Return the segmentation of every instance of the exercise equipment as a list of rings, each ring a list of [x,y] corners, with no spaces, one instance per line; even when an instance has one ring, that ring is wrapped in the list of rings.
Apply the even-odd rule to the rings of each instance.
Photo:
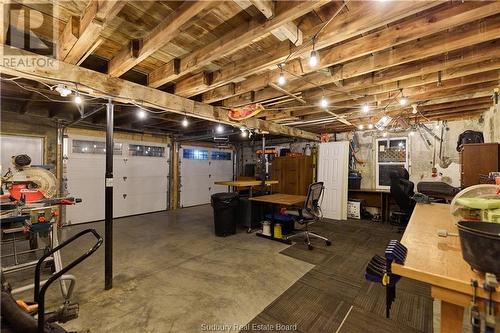
[[[367,265],[365,271],[365,277],[367,281],[382,284],[386,289],[386,317],[389,318],[392,304],[396,297],[396,284],[402,277],[391,272],[391,266],[393,261],[399,264],[404,264],[407,253],[407,248],[398,241],[396,240],[391,240],[388,244],[384,253],[384,258],[378,255],[374,255]]]

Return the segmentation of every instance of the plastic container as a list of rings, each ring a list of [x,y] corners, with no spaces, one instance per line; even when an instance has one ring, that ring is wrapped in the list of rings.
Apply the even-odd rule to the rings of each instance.
[[[483,184],[479,185],[475,185],[467,188],[458,193],[451,202],[450,209],[451,214],[454,216],[456,222],[463,221],[480,221],[500,223],[500,185],[488,184]]]
[[[239,202],[239,195],[236,193],[216,193],[211,196],[211,204],[213,208],[214,214],[214,220],[215,234],[218,236],[227,236],[236,233],[236,227],[237,209]]]

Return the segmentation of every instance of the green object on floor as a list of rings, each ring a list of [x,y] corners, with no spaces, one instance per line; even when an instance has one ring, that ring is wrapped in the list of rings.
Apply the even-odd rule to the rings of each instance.
[[[473,198],[460,198],[455,202],[459,205],[474,209],[496,209],[500,208],[500,199],[493,199]]]

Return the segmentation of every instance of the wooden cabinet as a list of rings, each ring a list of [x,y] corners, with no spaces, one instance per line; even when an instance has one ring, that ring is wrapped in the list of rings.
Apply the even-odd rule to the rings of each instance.
[[[464,187],[480,184],[480,175],[487,175],[489,172],[500,171],[500,144],[496,143],[482,143],[480,144],[464,144],[463,149],[460,153],[461,179],[461,186]]]
[[[279,184],[273,186],[273,191],[278,193],[300,195],[307,195],[308,186],[313,182],[313,156],[287,157],[278,157],[272,162],[271,175],[271,179],[279,181]]]

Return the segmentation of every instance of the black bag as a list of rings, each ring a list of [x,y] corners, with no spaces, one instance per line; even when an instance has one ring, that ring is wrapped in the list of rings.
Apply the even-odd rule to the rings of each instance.
[[[484,139],[483,134],[484,133],[476,131],[468,130],[460,134],[458,138],[457,145],[457,150],[459,153],[462,149],[463,144],[478,143],[484,143]]]

